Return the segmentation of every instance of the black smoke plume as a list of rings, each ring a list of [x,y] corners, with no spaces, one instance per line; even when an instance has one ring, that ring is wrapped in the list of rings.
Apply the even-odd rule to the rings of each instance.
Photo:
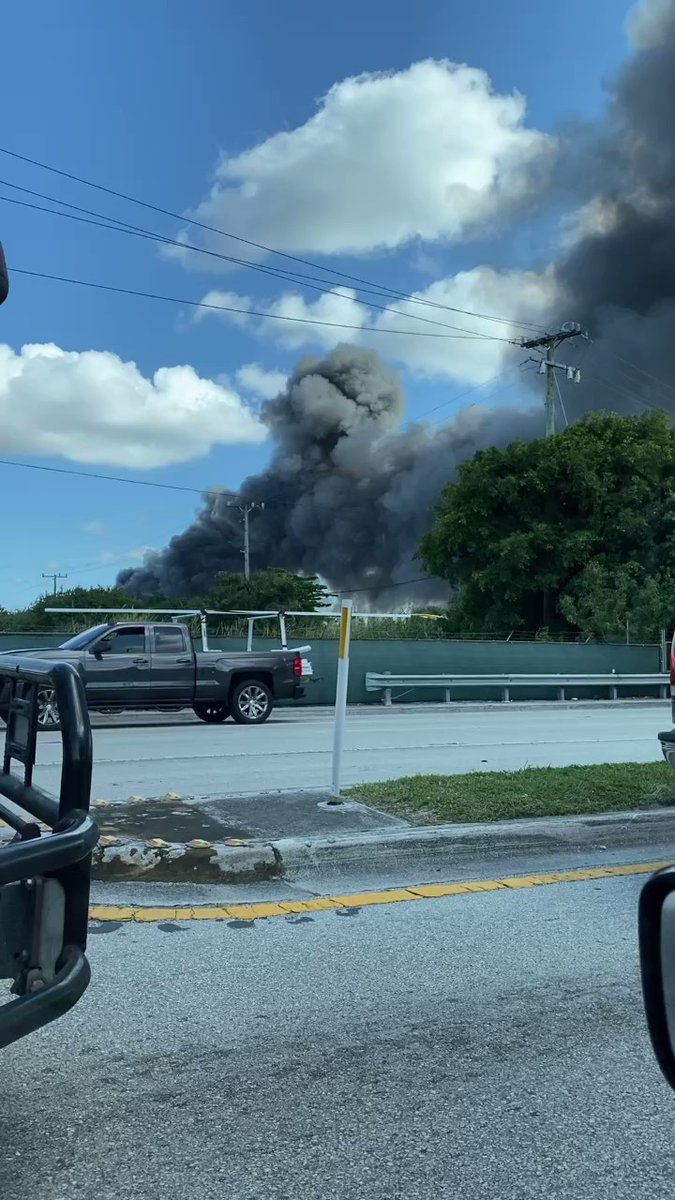
[[[241,570],[241,519],[233,503],[265,502],[250,518],[253,567],[281,566],[323,576],[334,588],[368,588],[383,606],[398,607],[404,598],[437,598],[439,585],[384,591],[390,585],[422,574],[414,553],[443,485],[476,449],[543,433],[542,409],[469,408],[442,429],[417,426],[401,429],[403,398],[398,378],[373,351],[340,345],[324,359],[307,358],[298,364],[283,393],[263,409],[274,447],[270,467],[245,482],[238,498],[227,492],[208,496],[194,523],[141,568],[121,573],[120,582],[135,596],[159,591],[176,596],[204,593],[218,570]],[[634,51],[611,85],[606,120],[596,128],[568,129],[562,137],[557,189],[547,197],[558,212],[561,202],[591,202],[571,243],[554,266],[560,297],[550,323],[573,318],[587,328],[593,340],[582,349],[582,385],[565,387],[565,407],[571,421],[592,407],[639,413],[646,405],[675,409],[675,0],[650,0],[642,5]],[[578,364],[579,349],[566,342],[559,356]]]
[[[403,393],[398,376],[371,350],[341,344],[323,359],[306,357],[298,364],[281,396],[265,404],[263,416],[275,445],[271,463],[264,471],[246,480],[237,496],[229,492],[206,495],[204,507],[188,530],[174,537],[165,551],[149,557],[143,567],[121,574],[119,582],[135,595],[146,596],[158,592],[171,596],[199,595],[207,591],[217,571],[242,569],[242,524],[240,508],[248,504],[263,505],[251,512],[251,555],[253,568],[281,566],[309,574],[318,573],[337,589],[367,588],[374,598],[394,583],[418,577],[423,573],[413,556],[444,483],[452,476],[458,463],[482,447],[536,434],[543,424],[540,413],[474,408],[461,413],[453,423],[437,430],[419,424],[402,431]],[[403,590],[406,597],[442,598],[443,586],[431,583]],[[401,598],[394,590],[386,604],[397,608]]]
[[[556,265],[562,307],[588,330],[593,340],[584,359],[582,387],[568,389],[571,418],[590,408],[606,408],[620,412],[638,412],[650,405],[675,410],[675,121],[675,0],[649,0],[635,8],[635,50],[612,81],[606,121],[598,129],[570,130],[561,158],[560,185],[585,189],[591,221]]]

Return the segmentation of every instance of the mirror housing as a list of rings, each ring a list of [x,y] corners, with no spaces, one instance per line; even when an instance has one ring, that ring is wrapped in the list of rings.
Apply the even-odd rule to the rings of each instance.
[[[675,1090],[675,867],[667,867],[650,877],[642,889],[639,902],[639,940],[642,989],[647,1022],[653,1049],[662,1072],[670,1086]]]
[[[5,258],[2,246],[0,242],[0,304],[2,304],[7,298],[9,291],[9,280]]]

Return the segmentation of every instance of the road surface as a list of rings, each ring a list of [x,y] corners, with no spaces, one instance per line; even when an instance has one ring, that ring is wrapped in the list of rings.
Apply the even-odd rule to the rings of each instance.
[[[285,1200],[300,1196],[309,1200],[429,1200],[436,1197],[494,1200],[647,1200],[671,1194],[675,1177],[674,1100],[650,1053],[641,1009],[636,948],[636,899],[642,880],[626,877],[398,904],[259,921],[100,925],[90,944],[94,983],[79,1006],[62,1021],[3,1052],[0,1157],[3,1200],[136,1200],[140,1195],[172,1200]]]
[[[548,705],[480,711],[451,708],[371,708],[351,710],[347,722],[343,777],[345,785],[422,773],[455,773],[577,763],[659,760],[658,730],[671,727],[669,701],[663,703],[570,708]],[[186,724],[98,728],[94,734],[94,797],[122,801],[131,795],[158,796],[168,791],[199,798],[284,789],[328,787],[330,781],[333,721],[330,710],[295,709],[276,712],[266,726],[243,728],[228,722],[221,726]],[[61,734],[41,734],[36,781],[58,793]]]

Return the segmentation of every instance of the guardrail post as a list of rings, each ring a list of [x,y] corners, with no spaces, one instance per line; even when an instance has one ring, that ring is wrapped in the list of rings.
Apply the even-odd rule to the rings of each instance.
[[[392,706],[392,691],[391,687],[385,687],[384,690],[384,702],[383,700],[385,706]],[[386,671],[382,673],[385,675],[390,675],[392,672]]]
[[[510,688],[506,685],[502,690],[502,702],[510,702]]]
[[[669,691],[669,686],[665,684],[660,686],[660,697],[667,700]]]
[[[618,701],[618,689],[617,685],[612,685],[610,688],[610,696],[613,701]]]
[[[563,702],[565,699],[565,686],[559,686],[557,690],[558,700]]]
[[[445,704],[451,704],[451,692],[450,688],[444,688],[444,700]]]

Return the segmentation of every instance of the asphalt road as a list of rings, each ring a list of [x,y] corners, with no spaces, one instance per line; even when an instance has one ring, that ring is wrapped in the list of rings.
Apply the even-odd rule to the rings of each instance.
[[[647,1200],[671,1194],[675,1175],[674,1096],[662,1080],[648,1046],[638,987],[635,916],[640,879],[624,878],[415,902],[259,922],[101,925],[90,944],[94,982],[79,1007],[60,1022],[3,1052],[0,1115],[0,1172],[3,1200],[49,1195],[50,1200],[135,1200],[139,1196],[176,1200],[326,1200],[429,1200],[436,1197],[495,1200]]]
[[[430,708],[357,709],[350,712],[347,723],[343,777],[344,785],[421,773],[458,773],[474,770],[499,770],[535,766],[616,761],[649,761],[661,758],[656,732],[671,725],[670,703],[568,708],[551,705],[481,710]],[[327,787],[330,781],[333,725],[331,710],[279,710],[265,726],[244,728],[229,722],[217,727],[198,724],[96,728],[94,735],[94,797],[112,800],[125,799],[131,795],[158,796],[169,791],[200,798],[282,789]],[[60,734],[41,734],[36,779],[51,790],[58,790],[61,746]]]

